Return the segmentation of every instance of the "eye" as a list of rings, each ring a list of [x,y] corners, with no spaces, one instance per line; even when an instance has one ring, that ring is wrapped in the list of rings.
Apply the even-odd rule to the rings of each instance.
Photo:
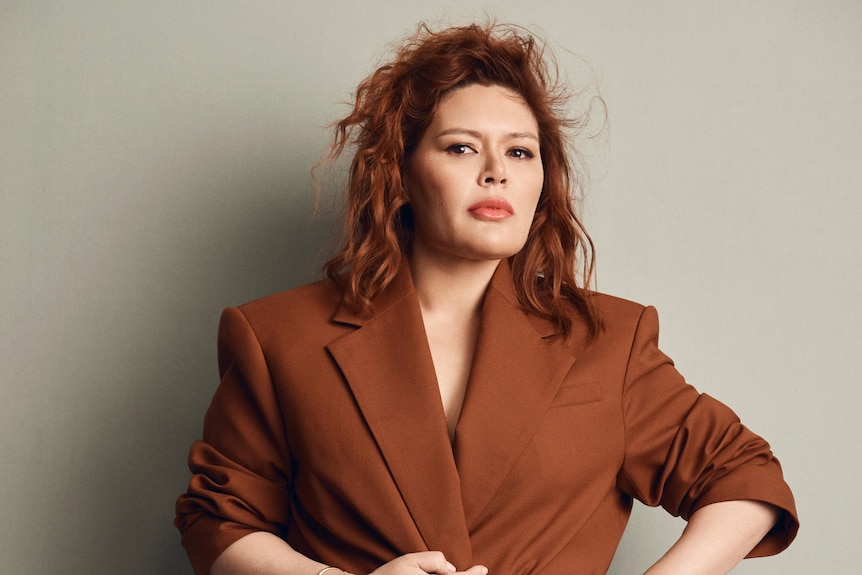
[[[466,144],[454,144],[447,147],[446,151],[455,155],[464,155],[476,152],[472,147]]]
[[[531,151],[524,148],[515,148],[509,151],[509,155],[515,158],[520,159],[530,159],[534,157],[534,155]]]

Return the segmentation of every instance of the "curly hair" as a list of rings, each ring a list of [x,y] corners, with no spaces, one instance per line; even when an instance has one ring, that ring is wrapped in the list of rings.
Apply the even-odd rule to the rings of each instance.
[[[470,84],[497,85],[513,90],[523,98],[537,119],[544,176],[543,188],[525,246],[510,259],[515,290],[522,306],[529,312],[554,322],[562,334],[571,331],[571,305],[584,317],[591,338],[598,334],[600,322],[587,294],[594,273],[593,244],[574,208],[575,193],[581,191],[583,182],[576,178],[566,131],[581,128],[586,118],[568,119],[564,111],[569,100],[568,91],[557,83],[556,66],[546,58],[544,46],[521,27],[491,23],[448,28],[436,33],[422,23],[414,35],[395,48],[394,59],[380,67],[359,84],[349,115],[334,123],[335,135],[326,160],[336,160],[348,146],[356,147],[349,173],[344,245],[323,267],[325,275],[343,290],[348,302],[360,313],[370,313],[373,298],[393,280],[408,252],[413,235],[412,213],[402,184],[402,174],[443,97],[450,91]],[[585,285],[577,285],[579,272]]]

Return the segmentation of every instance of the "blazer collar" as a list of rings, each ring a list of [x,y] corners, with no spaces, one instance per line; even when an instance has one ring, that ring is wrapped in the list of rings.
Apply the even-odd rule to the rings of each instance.
[[[328,349],[343,372],[427,549],[442,549],[456,565],[472,565],[469,525],[474,524],[534,433],[559,386],[576,359],[568,339],[547,337],[556,333],[554,323],[524,312],[518,304],[508,263],[505,259],[497,268],[486,294],[480,322],[480,331],[461,415],[456,429],[454,448],[450,443],[427,338],[409,266],[405,263],[391,285],[375,300],[373,315],[363,319],[342,302],[332,319],[359,327],[329,344]]]
[[[504,261],[499,267],[485,296],[477,344],[461,415],[456,429],[454,449],[468,528],[478,521],[484,508],[510,471],[516,460],[531,439],[566,375],[575,363],[575,349],[570,338],[552,337],[558,333],[555,323],[526,312],[517,300],[508,263]]]
[[[393,478],[416,526],[393,526],[393,531],[405,530],[407,551],[419,550],[421,545],[430,550],[442,550],[455,565],[471,565],[472,552],[463,509],[458,472],[455,465],[431,356],[409,266],[405,263],[392,283],[374,302],[374,313],[368,318],[358,316],[344,302],[332,317],[335,321],[355,325],[359,328],[329,343],[328,349],[343,373],[390,470]]]

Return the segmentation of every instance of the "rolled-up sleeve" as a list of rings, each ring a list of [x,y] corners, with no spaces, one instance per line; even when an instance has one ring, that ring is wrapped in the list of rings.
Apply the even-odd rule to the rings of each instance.
[[[230,307],[222,315],[219,330],[218,350],[221,381],[205,417],[202,439],[192,445],[189,455],[189,466],[193,475],[187,492],[177,499],[175,524],[182,534],[182,541],[197,575],[207,574],[217,557],[231,544],[245,535],[257,531],[283,533],[289,516],[290,456],[285,436],[283,418],[264,355],[252,328],[241,311]]]
[[[672,514],[688,519],[695,511],[712,503],[731,500],[754,500],[772,504],[783,511],[775,527],[750,553],[750,557],[776,554],[789,545],[798,531],[798,519],[792,494],[784,479],[778,460],[774,457],[767,442],[744,426],[730,408],[686,383],[671,361],[658,347],[658,318],[655,310],[647,306],[642,314],[636,330],[626,372],[622,401],[626,440],[625,460],[617,481],[622,490],[650,506],[660,505]]]

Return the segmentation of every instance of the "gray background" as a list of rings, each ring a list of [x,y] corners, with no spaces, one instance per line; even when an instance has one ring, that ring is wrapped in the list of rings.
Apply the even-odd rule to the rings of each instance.
[[[852,1],[738,2],[462,1],[120,2],[0,2],[0,542],[0,573],[191,573],[171,524],[174,499],[188,481],[185,458],[217,381],[214,339],[220,309],[314,279],[335,234],[328,195],[316,220],[309,170],[328,141],[324,126],[346,110],[341,103],[381,56],[388,41],[411,30],[418,20],[461,22],[487,14],[533,27],[550,39],[573,82],[588,86],[592,73],[609,107],[609,132],[587,146],[594,177],[583,213],[598,245],[599,289],[659,307],[664,347],[692,383],[732,405],[751,428],[769,438],[797,495],[803,525],[797,542],[777,559],[746,561],[737,573],[853,573],[860,563],[860,448],[862,276],[858,222],[861,215],[862,4]],[[611,573],[638,573],[656,558],[681,530],[682,521],[638,506]]]

